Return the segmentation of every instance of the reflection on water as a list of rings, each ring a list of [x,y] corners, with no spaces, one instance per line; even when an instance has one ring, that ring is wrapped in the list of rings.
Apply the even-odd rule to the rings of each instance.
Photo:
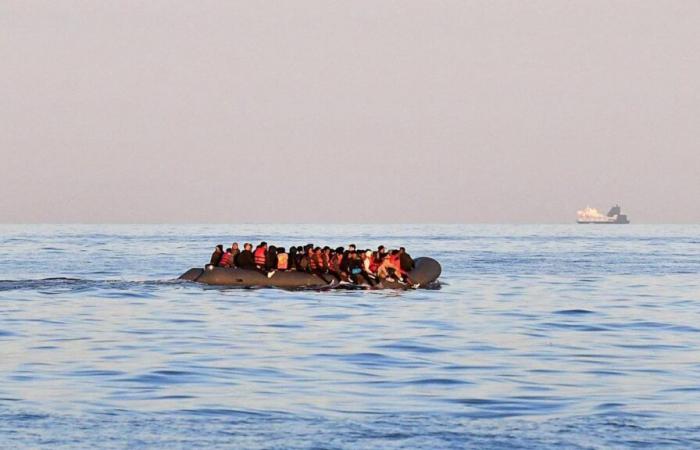
[[[616,227],[554,226],[246,226],[0,226],[0,447],[172,447],[304,448],[619,447],[647,446],[688,448],[700,445],[700,366],[698,348],[700,341],[700,226],[632,226]],[[183,271],[206,261],[214,244],[264,239],[285,245],[312,242],[335,245],[405,245],[414,256],[431,255],[443,263],[442,289],[401,292],[251,290],[212,288],[173,280]]]

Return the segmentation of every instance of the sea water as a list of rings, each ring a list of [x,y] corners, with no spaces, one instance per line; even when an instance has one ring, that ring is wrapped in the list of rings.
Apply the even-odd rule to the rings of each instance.
[[[462,448],[691,448],[700,446],[700,226],[322,225],[0,225],[0,448],[321,448],[325,449]],[[207,262],[215,244],[262,240],[285,247],[307,244],[406,247],[413,256],[432,256],[443,264],[442,289],[398,291],[288,291],[272,289],[228,289],[176,281],[178,274]]]

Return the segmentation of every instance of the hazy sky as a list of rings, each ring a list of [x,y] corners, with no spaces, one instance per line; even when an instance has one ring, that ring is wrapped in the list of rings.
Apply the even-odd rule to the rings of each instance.
[[[589,204],[604,209],[619,201],[634,222],[700,222],[700,1],[564,1],[406,1],[54,1],[2,0],[0,8],[0,222],[573,222],[577,210]]]

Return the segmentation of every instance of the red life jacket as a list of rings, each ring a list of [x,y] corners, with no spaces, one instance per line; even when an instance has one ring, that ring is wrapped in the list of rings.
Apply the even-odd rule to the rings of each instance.
[[[266,263],[266,250],[262,247],[257,247],[254,253],[254,256],[255,264],[262,267],[265,267]]]
[[[370,261],[370,270],[372,273],[376,273],[379,266],[379,262],[375,256],[375,254],[372,254]]]
[[[317,270],[318,266],[318,264],[315,253],[314,255],[313,253],[309,258],[308,256],[309,262],[309,266],[312,271],[313,271]]]
[[[284,270],[288,269],[288,254],[286,253],[279,253],[277,256],[277,269],[280,270]]]
[[[331,255],[330,259],[328,264],[329,270],[336,272],[340,271],[339,270],[339,259],[337,255]]]
[[[218,266],[223,267],[231,267],[231,264],[233,260],[233,256],[231,252],[225,252],[222,256]]]

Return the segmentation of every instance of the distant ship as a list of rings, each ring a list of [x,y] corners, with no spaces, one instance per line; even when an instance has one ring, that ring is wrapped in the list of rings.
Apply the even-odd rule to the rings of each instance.
[[[621,209],[619,205],[614,205],[606,215],[602,214],[594,208],[587,207],[584,209],[577,212],[578,217],[577,222],[579,224],[629,224],[630,222],[627,217],[627,215],[621,214]]]

